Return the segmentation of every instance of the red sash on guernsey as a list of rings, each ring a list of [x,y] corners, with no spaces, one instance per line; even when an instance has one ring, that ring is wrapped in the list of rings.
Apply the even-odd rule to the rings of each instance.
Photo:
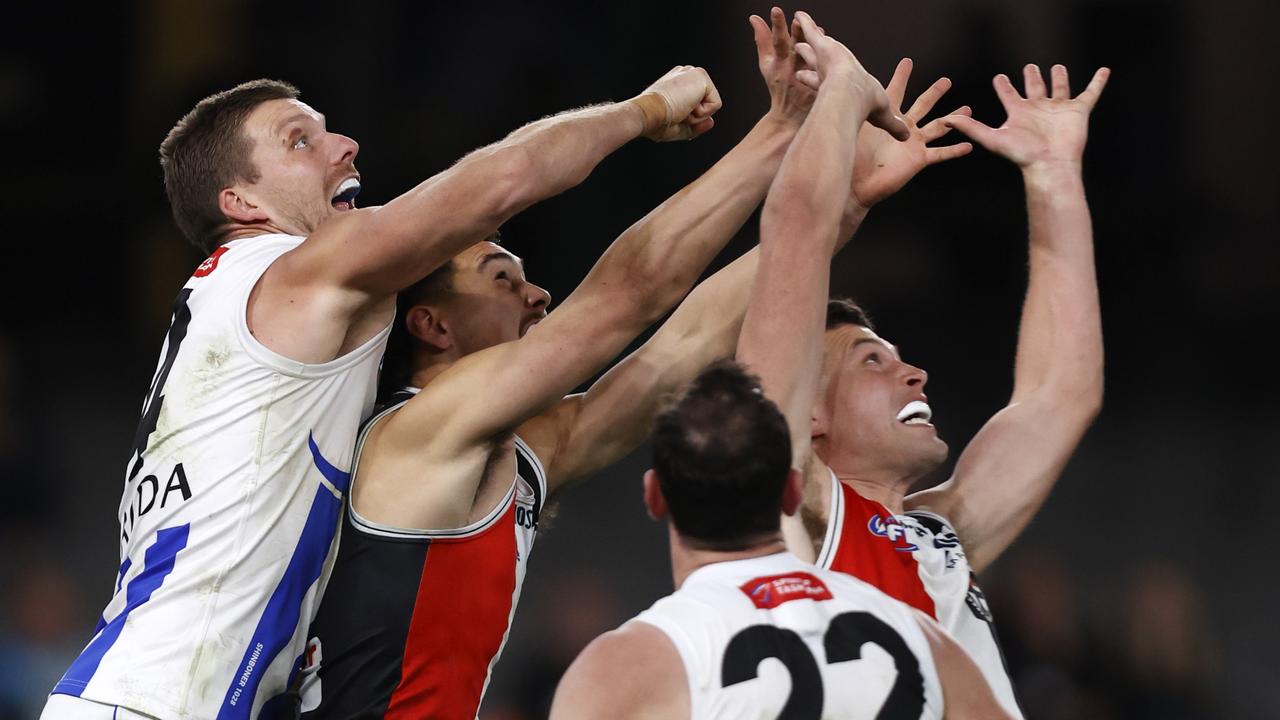
[[[844,515],[834,555],[826,567],[855,576],[875,586],[887,594],[936,618],[935,605],[920,579],[919,568],[913,553],[916,548],[907,529],[883,504],[864,498],[848,485],[832,478],[843,494]]]

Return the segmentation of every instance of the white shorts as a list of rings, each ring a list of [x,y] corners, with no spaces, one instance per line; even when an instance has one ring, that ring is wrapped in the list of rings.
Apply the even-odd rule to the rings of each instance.
[[[157,720],[151,716],[139,713],[112,705],[103,704],[64,694],[54,694],[49,697],[39,720]]]

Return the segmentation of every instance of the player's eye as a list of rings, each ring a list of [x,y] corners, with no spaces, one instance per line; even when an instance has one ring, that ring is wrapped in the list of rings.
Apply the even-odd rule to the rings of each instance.
[[[494,278],[497,280],[504,280],[511,283],[511,279],[506,271],[499,271]]]
[[[880,358],[878,354],[873,352],[868,354],[864,359],[864,364],[880,365]]]
[[[302,135],[295,141],[293,145],[293,149],[297,150],[302,149],[309,147],[309,139],[306,135]]]

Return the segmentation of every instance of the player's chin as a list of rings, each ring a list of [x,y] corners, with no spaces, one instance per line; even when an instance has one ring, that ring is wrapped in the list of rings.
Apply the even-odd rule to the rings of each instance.
[[[905,453],[910,457],[914,458],[916,462],[914,464],[925,469],[930,472],[947,461],[949,454],[949,445],[934,432],[927,438],[917,438],[910,449]]]

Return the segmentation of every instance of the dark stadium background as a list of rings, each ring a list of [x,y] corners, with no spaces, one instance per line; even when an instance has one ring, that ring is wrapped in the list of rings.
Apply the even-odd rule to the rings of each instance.
[[[745,15],[769,10],[765,3],[390,3],[164,2],[131,3],[22,3],[6,9],[0,36],[0,112],[6,201],[0,343],[0,718],[34,717],[48,689],[89,636],[118,566],[116,513],[129,443],[162,339],[171,299],[201,256],[177,234],[162,193],[155,148],[173,122],[200,97],[246,79],[267,76],[292,80],[335,129],[360,140],[365,204],[379,203],[524,122],[576,105],[630,96],[677,62],[708,67],[726,101],[712,134],[689,145],[630,144],[605,162],[585,185],[517,217],[504,230],[509,246],[526,258],[531,277],[562,299],[613,236],[715,161],[766,107]],[[956,81],[940,110],[969,102],[980,120],[1003,120],[989,82],[996,71],[1015,75],[1024,61],[1067,63],[1077,90],[1096,66],[1107,63],[1115,72],[1092,122],[1085,178],[1094,215],[1107,350],[1107,405],[1044,510],[1019,543],[982,578],[1030,718],[1280,718],[1276,508],[1280,503],[1279,425],[1272,341],[1280,299],[1277,205],[1274,5],[1236,0],[862,0],[816,0],[804,6],[884,80],[902,54],[917,61],[911,96],[941,73]],[[1007,398],[1024,273],[1025,225],[1020,182],[1015,168],[979,149],[969,158],[929,170],[875,212],[835,267],[834,287],[858,295],[908,360],[930,371],[929,390],[941,432],[958,450]],[[514,630],[481,716],[492,720],[542,717],[560,671],[582,645],[670,591],[665,530],[643,515],[639,484],[648,453],[642,451],[563,498],[555,521],[539,540]],[[752,222],[731,247],[738,253],[755,241]]]

